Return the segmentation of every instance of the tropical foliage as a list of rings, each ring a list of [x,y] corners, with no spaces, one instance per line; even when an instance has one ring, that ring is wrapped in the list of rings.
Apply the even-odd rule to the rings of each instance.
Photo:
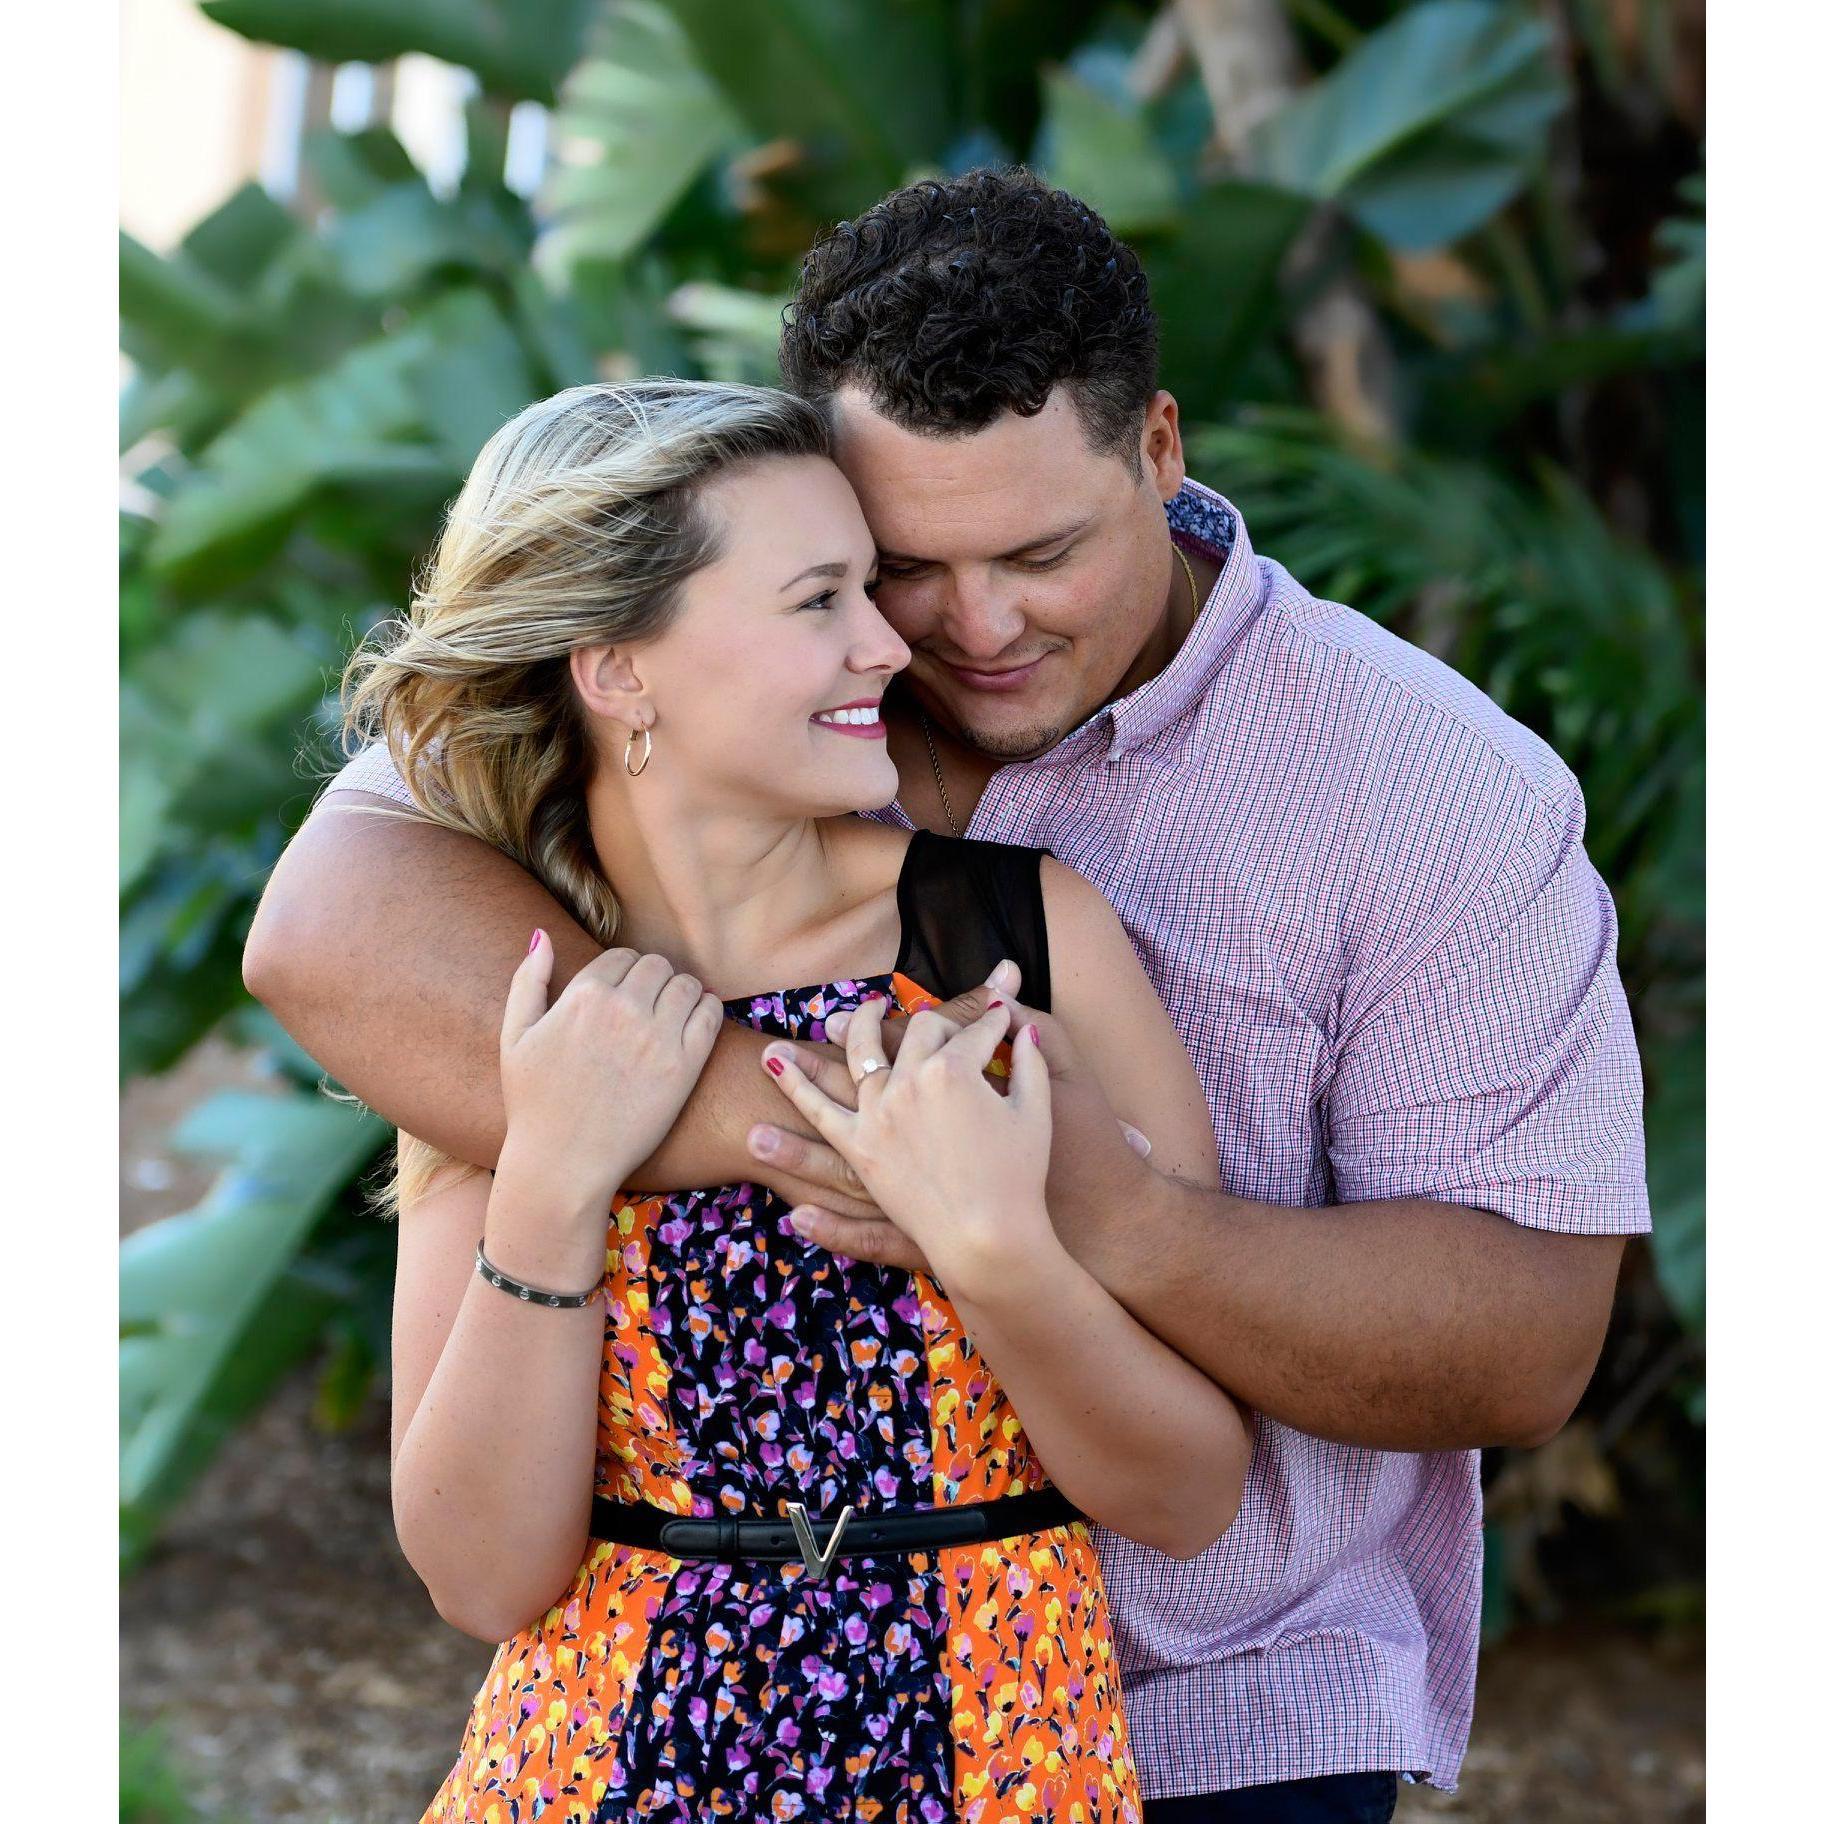
[[[351,1402],[383,1344],[387,1234],[362,1218],[353,1185],[383,1138],[379,1123],[315,1094],[315,1071],[245,1002],[238,955],[260,884],[330,759],[328,689],[349,642],[400,602],[445,502],[488,431],[529,398],[596,374],[664,371],[772,378],[779,305],[816,230],[915,174],[1019,157],[1087,197],[1143,251],[1164,323],[1165,380],[1182,402],[1197,472],[1242,504],[1258,544],[1305,580],[1444,654],[1559,748],[1585,783],[1591,850],[1615,893],[1654,1113],[1655,1275],[1633,1275],[1589,1410],[1610,1479],[1663,1493],[1695,1455],[1703,1324],[1700,472],[1704,254],[1700,130],[1667,5],[1538,7],[1519,0],[1289,0],[1276,17],[1285,99],[1242,133],[1200,60],[1215,9],[1111,7],[1074,0],[779,0],[765,7],[668,0],[208,0],[202,10],[239,33],[331,64],[428,53],[473,73],[465,170],[453,190],[435,187],[384,126],[309,139],[299,207],[244,188],[164,256],[122,237],[122,339],[133,373],[122,402],[123,1070],[162,1071],[223,1026],[270,1051],[290,1090],[200,1109],[182,1139],[228,1162],[202,1207],[131,1239],[123,1263],[124,1539],[140,1550],[216,1437],[330,1328],[329,1409]],[[512,107],[553,105],[555,158],[534,203],[505,182]]]

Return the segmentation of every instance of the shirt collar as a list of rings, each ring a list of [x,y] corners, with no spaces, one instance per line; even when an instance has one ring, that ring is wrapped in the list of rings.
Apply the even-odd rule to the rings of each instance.
[[[1112,759],[1147,743],[1203,696],[1233,646],[1236,637],[1258,611],[1263,595],[1262,572],[1240,513],[1223,497],[1190,478],[1165,508],[1174,545],[1218,567],[1217,580],[1179,650],[1162,671],[1124,697],[1113,700],[1046,753],[1025,764],[1078,760],[1091,730],[1106,722],[1110,730],[1108,754]]]

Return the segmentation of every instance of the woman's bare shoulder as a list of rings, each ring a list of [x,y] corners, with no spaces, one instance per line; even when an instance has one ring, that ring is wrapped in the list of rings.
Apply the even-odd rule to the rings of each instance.
[[[1118,913],[1096,885],[1072,867],[1047,853],[1040,859],[1039,878],[1047,925],[1047,936],[1055,966],[1060,958],[1091,968],[1111,951],[1131,954],[1132,946]]]
[[[820,827],[832,858],[855,899],[893,891],[896,886],[914,833],[898,826],[854,815],[824,820]]]

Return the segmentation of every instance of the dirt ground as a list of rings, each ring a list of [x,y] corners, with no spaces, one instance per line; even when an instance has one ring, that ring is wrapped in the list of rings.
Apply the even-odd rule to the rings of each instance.
[[[229,1445],[175,1521],[155,1558],[123,1590],[122,1704],[133,1720],[161,1719],[178,1763],[194,1777],[198,1805],[225,1824],[413,1824],[453,1759],[462,1719],[490,1652],[441,1623],[398,1551],[389,1522],[386,1421],[377,1405],[352,1433],[323,1437],[310,1422],[311,1379],[301,1375]],[[1458,1795],[1405,1788],[1401,1816],[1445,1816],[1475,1824],[1695,1824],[1704,1814],[1701,1659],[1695,1643],[1673,1649],[1622,1631],[1519,1633],[1485,1656],[1477,1720]]]

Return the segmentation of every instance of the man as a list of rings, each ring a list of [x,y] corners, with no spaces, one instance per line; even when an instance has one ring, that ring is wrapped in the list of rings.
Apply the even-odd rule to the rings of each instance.
[[[1613,904],[1581,849],[1582,797],[1559,759],[1456,673],[1257,557],[1237,510],[1185,476],[1175,402],[1156,386],[1156,326],[1140,264],[1089,208],[1023,174],[979,173],[899,191],[813,249],[781,342],[785,383],[826,402],[881,555],[880,605],[915,655],[888,708],[902,797],[879,815],[903,825],[1051,847],[1114,901],[1199,1068],[1221,1145],[1224,1186],[1200,1191],[1155,1174],[1126,1143],[1079,1060],[1098,1035],[1044,1030],[1058,1113],[1049,1193],[1065,1244],[1146,1324],[1258,1413],[1255,1463],[1240,1519],[1207,1555],[1185,1564],[1100,1534],[1136,1755],[1154,1824],[1390,1816],[1400,1774],[1453,1786],[1468,1733],[1479,1610],[1478,1446],[1539,1444],[1561,1426],[1585,1387],[1604,1334],[1624,1235],[1646,1229],[1638,1061],[1615,965]],[[248,985],[339,1078],[412,1132],[487,1166],[503,1133],[495,1050],[505,984],[532,925],[551,931],[566,975],[596,949],[531,879],[494,852],[438,829],[341,814],[341,806],[405,796],[383,752],[346,769],[276,870],[247,949]],[[841,1252],[910,1265],[918,1258],[761,1073],[759,1036],[730,1026],[675,1130],[638,1180],[653,1190],[758,1177],[802,1207],[812,1238]],[[832,1091],[847,1080],[837,1053],[793,1048]]]

